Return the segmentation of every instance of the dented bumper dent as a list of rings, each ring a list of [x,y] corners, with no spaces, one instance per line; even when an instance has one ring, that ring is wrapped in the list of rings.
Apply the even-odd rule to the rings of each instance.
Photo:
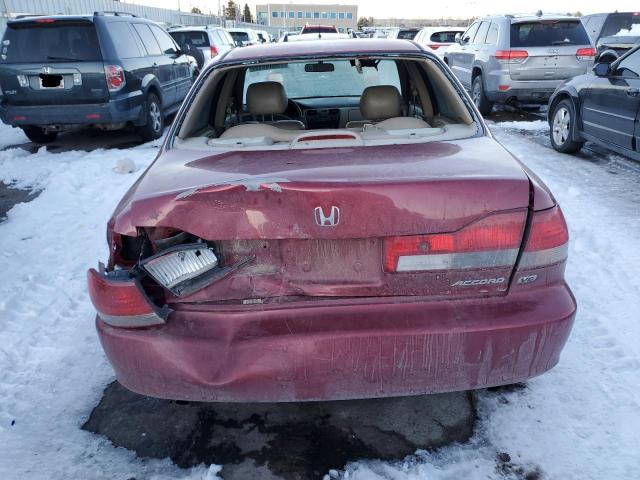
[[[121,384],[138,393],[163,398],[201,401],[262,402],[329,400],[410,395],[480,388],[519,382],[547,371],[556,364],[571,329],[576,309],[575,300],[565,283],[512,293],[504,297],[448,301],[428,301],[413,297],[306,301],[274,306],[264,305],[225,306],[178,305],[166,325],[144,330],[127,330],[112,327],[97,319],[100,340]]]

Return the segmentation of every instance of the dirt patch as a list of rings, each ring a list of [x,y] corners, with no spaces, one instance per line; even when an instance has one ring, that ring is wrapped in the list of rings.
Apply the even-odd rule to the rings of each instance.
[[[475,417],[471,396],[468,392],[383,399],[325,402],[286,403],[272,404],[191,403],[160,400],[135,394],[114,382],[106,388],[103,398],[82,429],[106,436],[116,445],[135,451],[139,457],[170,458],[179,466],[185,468],[203,463],[225,465],[222,474],[225,479],[320,479],[331,469],[342,469],[348,462],[360,459],[401,459],[419,449],[435,449],[454,442],[466,442],[472,435]]]
[[[19,203],[29,202],[37,197],[40,192],[26,189],[20,189],[10,185],[0,182],[0,223],[1,223],[7,220],[7,213],[13,206]]]

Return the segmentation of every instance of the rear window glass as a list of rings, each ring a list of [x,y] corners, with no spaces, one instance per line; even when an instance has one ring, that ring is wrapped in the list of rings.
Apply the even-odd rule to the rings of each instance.
[[[229,32],[233,39],[237,42],[247,42],[249,41],[249,37],[248,33],[244,32]]]
[[[366,87],[380,85],[393,85],[401,92],[398,70],[395,62],[391,60],[381,60],[376,67],[362,67],[362,73],[358,73],[358,69],[351,65],[351,61],[338,60],[329,62],[333,65],[333,71],[319,72],[309,72],[305,67],[305,62],[274,65],[269,68],[259,67],[250,67],[247,72],[245,80],[245,100],[247,87],[253,83],[268,81],[276,81],[282,84],[289,98],[299,98],[355,96],[361,96]]]
[[[327,26],[305,26],[302,30],[303,35],[304,34],[323,33],[337,33],[337,29],[335,27]]]
[[[563,45],[589,45],[590,41],[585,29],[580,21],[536,21],[538,22],[517,23],[511,25],[511,47],[541,47]]]
[[[402,39],[413,40],[416,36],[419,31],[420,30],[400,30],[397,37],[398,39]]]
[[[174,39],[178,45],[185,45],[187,44],[192,45],[195,47],[206,47],[210,46],[208,36],[205,31],[191,31],[187,32],[183,31],[177,31],[175,32],[169,32]]]
[[[38,63],[50,61],[62,62],[69,61],[101,61],[102,57],[95,29],[93,24],[80,25],[60,24],[42,24],[41,25],[31,24],[18,27],[14,26],[7,28],[3,43],[0,57],[3,61],[10,62]]]
[[[119,58],[135,58],[141,56],[138,45],[127,22],[111,22],[108,27],[116,53]]]
[[[615,13],[609,15],[602,29],[601,37],[616,36],[640,36],[640,14],[634,13]]]
[[[454,43],[456,34],[462,32],[454,31],[444,31],[438,32],[432,34],[430,38],[430,42],[443,43]]]

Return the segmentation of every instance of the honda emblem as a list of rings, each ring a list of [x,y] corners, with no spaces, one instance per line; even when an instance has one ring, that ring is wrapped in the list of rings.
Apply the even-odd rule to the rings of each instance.
[[[325,215],[322,207],[319,206],[314,209],[315,220],[318,226],[324,226],[333,227],[338,225],[340,220],[340,209],[336,206],[331,206],[329,215]]]

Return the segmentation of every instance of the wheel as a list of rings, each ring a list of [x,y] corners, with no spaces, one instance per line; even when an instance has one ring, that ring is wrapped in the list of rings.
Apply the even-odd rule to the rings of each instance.
[[[557,104],[554,109],[551,118],[552,119],[550,133],[551,144],[556,151],[563,153],[574,153],[580,150],[583,146],[583,142],[577,142],[572,140],[571,135],[572,129],[575,119],[575,111],[572,103],[569,99],[564,99]]]
[[[472,85],[472,98],[474,103],[480,112],[483,116],[488,115],[491,113],[493,107],[493,103],[487,98],[485,94],[481,75],[477,75],[473,80]]]
[[[147,120],[146,124],[138,128],[138,132],[144,141],[149,141],[157,139],[162,136],[164,129],[164,117],[159,99],[156,94],[150,93],[147,98],[146,112]]]
[[[24,126],[26,127],[21,127],[25,134],[32,142],[37,143],[49,143],[55,140],[58,136],[58,132],[47,132],[43,129],[39,127],[33,126]]]

